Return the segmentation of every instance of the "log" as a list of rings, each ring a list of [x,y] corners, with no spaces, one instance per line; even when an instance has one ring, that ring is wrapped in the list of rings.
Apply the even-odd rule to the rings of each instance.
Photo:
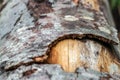
[[[85,80],[89,80],[93,79],[97,80],[108,79],[120,79],[120,64],[119,60],[120,58],[118,48],[119,41],[117,35],[117,31],[115,27],[110,23],[111,19],[109,21],[108,17],[109,11],[105,14],[106,8],[106,1],[102,0],[9,0],[5,0],[4,4],[5,4],[0,13],[1,17],[0,18],[0,80],[58,80],[56,79],[63,80],[81,80],[79,79]]]

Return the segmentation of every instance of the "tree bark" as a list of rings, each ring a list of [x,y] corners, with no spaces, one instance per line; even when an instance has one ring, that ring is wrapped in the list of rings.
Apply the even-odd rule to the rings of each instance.
[[[0,17],[0,80],[58,80],[56,79],[63,80],[89,80],[93,79],[97,80],[110,79],[120,79],[120,61],[119,63],[120,55],[119,57],[120,52],[118,47],[119,41],[117,35],[117,31],[114,25],[112,19],[108,16],[110,16],[110,12],[106,8],[106,0],[5,0],[3,5],[5,5],[1,8]]]

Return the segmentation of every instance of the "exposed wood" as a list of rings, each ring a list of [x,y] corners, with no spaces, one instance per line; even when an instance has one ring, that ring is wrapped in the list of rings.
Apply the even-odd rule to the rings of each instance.
[[[41,56],[35,57],[33,58],[34,62],[43,62],[49,57],[46,55]]]
[[[79,65],[80,58],[79,60],[80,54],[80,48],[82,47],[82,42],[76,41],[78,40],[65,40],[60,42],[52,49],[52,52],[51,50],[50,55],[48,59],[48,63],[54,64],[57,63],[55,64],[60,64],[63,68],[65,71],[70,72],[74,72]],[[81,47],[78,45],[81,43]]]
[[[73,0],[73,1],[77,6],[79,4],[79,0]]]
[[[83,1],[83,5],[85,5],[90,8],[94,10],[100,11],[98,10],[100,10],[99,1],[100,0],[80,0]]]
[[[65,71],[70,72],[75,72],[75,70],[79,67],[84,67],[89,68],[102,72],[107,72],[112,73],[119,72],[120,74],[120,64],[116,64],[120,62],[119,61],[115,56],[113,51],[107,48],[103,45],[95,41],[87,40],[76,40],[68,39],[66,40],[61,41],[53,47],[48,58],[48,63],[55,64],[60,64],[63,68]],[[113,66],[118,67],[113,70],[112,71],[112,67],[115,67]]]

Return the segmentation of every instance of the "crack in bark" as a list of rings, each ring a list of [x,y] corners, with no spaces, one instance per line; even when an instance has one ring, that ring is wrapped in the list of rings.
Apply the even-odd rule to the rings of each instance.
[[[4,65],[4,70],[7,71],[11,71],[16,69],[21,66],[28,66],[34,64],[45,64],[47,57],[46,55],[42,55],[44,56],[40,56],[31,58],[30,59],[34,60],[29,62],[23,63],[25,62],[20,62],[19,64],[11,66],[12,67],[5,68],[5,67]]]
[[[19,3],[16,3],[16,4],[12,6],[12,8],[16,7]]]
[[[0,12],[5,8],[8,3],[7,1],[5,4],[1,4],[2,6],[0,8]],[[2,1],[2,3],[3,3],[3,2]]]
[[[2,39],[9,36],[11,32],[10,30],[9,32],[2,36],[1,39]]]
[[[26,76],[30,75],[36,72],[38,70],[36,69],[32,69],[28,70],[24,72],[23,73],[23,77]]]
[[[23,14],[20,14],[20,15],[14,24],[15,27],[16,25],[20,20]]]

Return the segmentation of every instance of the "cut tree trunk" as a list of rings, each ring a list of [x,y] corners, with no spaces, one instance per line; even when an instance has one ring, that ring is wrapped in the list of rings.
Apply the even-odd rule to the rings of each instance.
[[[113,79],[115,80],[120,79],[120,60],[119,42],[117,35],[117,31],[112,20],[111,15],[108,4],[106,0],[5,0],[2,5],[0,15],[0,80],[59,80],[89,80],[94,79],[96,80]]]

